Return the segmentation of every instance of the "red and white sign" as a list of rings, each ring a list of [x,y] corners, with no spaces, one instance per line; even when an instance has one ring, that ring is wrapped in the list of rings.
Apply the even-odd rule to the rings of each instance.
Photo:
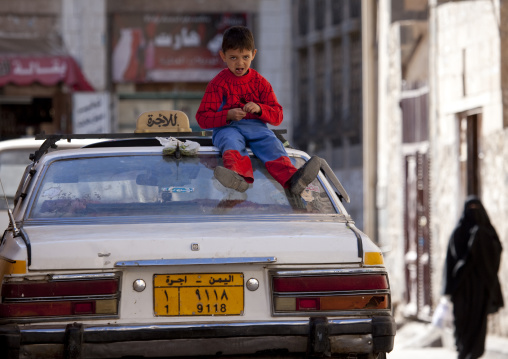
[[[113,16],[112,63],[112,73],[113,81],[118,83],[125,82],[141,83],[146,82],[171,82],[175,81],[190,82],[208,82],[221,70],[225,67],[218,53],[221,47],[223,31],[232,25],[247,25],[247,14],[240,14],[166,15],[157,15],[151,14],[135,15],[117,14]]]
[[[88,82],[82,73],[79,67],[73,58],[69,56],[35,56],[31,57],[27,56],[0,56],[0,87],[10,83],[17,85],[28,85],[36,82],[48,86],[57,84],[61,82],[66,84],[74,90],[81,91],[93,91],[94,89]]]

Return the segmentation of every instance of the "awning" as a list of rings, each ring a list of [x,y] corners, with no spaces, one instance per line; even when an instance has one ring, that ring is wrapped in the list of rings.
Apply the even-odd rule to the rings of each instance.
[[[10,83],[17,85],[28,85],[36,82],[46,86],[53,85],[63,82],[76,91],[94,91],[93,87],[89,84],[75,60],[70,55],[33,55],[29,56],[25,55],[12,55],[0,55],[0,87]]]

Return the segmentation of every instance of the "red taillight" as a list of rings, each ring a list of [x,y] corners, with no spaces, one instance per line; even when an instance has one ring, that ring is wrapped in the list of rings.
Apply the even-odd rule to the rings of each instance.
[[[296,303],[296,310],[319,310],[320,308],[320,298],[297,298]]]
[[[274,313],[307,312],[320,312],[366,310],[385,310],[390,308],[389,284],[386,274],[373,273],[369,274],[320,275],[308,276],[296,275],[272,276]]]
[[[116,276],[112,279],[68,280],[64,281],[10,282],[3,283],[1,292],[2,302],[0,306],[0,318],[19,317],[47,317],[91,315],[114,315],[118,313],[119,280]]]
[[[385,275],[345,275],[341,276],[319,276],[297,277],[277,277],[273,278],[274,290],[276,292],[311,292],[334,291],[370,290],[377,289],[388,289],[388,282]]]
[[[71,314],[71,303],[67,301],[68,302],[49,302],[27,303],[6,303],[0,304],[0,316],[5,318],[12,317],[20,317],[43,316],[65,316]]]
[[[91,301],[87,302],[83,302],[73,303],[73,310],[74,314],[95,314],[95,303],[94,301]]]
[[[113,279],[109,279],[107,280],[102,280],[49,282],[34,282],[36,283],[21,282],[5,283],[2,287],[1,296],[5,298],[20,298],[43,297],[73,296],[86,295],[104,295],[113,294],[118,291],[118,281]]]

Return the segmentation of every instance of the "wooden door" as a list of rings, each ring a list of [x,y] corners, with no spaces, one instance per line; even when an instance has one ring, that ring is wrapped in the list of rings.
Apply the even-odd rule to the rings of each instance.
[[[429,320],[432,313],[431,258],[430,222],[429,199],[429,161],[426,153],[417,152],[405,156],[405,200],[404,223],[405,243],[404,247],[405,279],[406,284],[405,291],[405,314],[410,317],[414,317],[424,320]]]

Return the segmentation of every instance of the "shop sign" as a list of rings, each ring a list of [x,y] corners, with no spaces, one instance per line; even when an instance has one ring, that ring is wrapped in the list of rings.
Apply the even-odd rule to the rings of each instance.
[[[110,107],[110,98],[109,93],[81,93],[77,92],[73,94],[73,112],[72,116],[73,129],[73,133],[78,134],[88,134],[109,133],[111,132]]]
[[[79,91],[94,91],[82,73],[79,67],[73,58],[68,56],[52,56],[48,55],[40,56],[5,55],[0,57],[0,87],[10,83],[21,86],[35,83],[39,83],[45,86],[51,86],[62,82],[67,84],[71,89]]]
[[[151,14],[132,15],[128,14],[117,14],[113,16],[112,47],[112,73],[113,81],[118,83],[127,82],[139,83],[150,82],[208,82],[221,70],[225,67],[219,55],[224,30],[233,25],[246,25],[248,16],[244,13],[226,14],[161,15]]]

